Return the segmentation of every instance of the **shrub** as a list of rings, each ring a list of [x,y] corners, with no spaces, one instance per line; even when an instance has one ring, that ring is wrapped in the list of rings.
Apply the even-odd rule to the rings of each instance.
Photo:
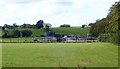
[[[98,39],[100,40],[98,41],[104,42],[108,42],[117,43],[118,45],[119,41],[118,42],[119,38],[119,35],[116,33],[106,33],[108,34],[103,34],[99,35]]]
[[[32,35],[32,31],[30,30],[23,30],[22,33],[22,37],[30,37]]]
[[[16,37],[20,37],[20,31],[18,30],[13,30],[13,36]]]
[[[85,28],[86,25],[82,25],[82,28]]]
[[[61,27],[70,27],[70,25],[66,24],[62,25],[59,26]]]

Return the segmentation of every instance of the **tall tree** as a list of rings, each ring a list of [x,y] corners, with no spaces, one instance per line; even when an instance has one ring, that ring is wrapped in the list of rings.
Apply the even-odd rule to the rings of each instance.
[[[23,27],[24,28],[26,28],[26,24],[24,22]]]
[[[115,43],[120,44],[120,0],[119,2],[115,2],[115,4],[113,4],[109,11],[109,12],[106,18],[104,18],[95,22],[95,24],[91,27],[90,32],[92,35],[93,36],[98,37],[99,36],[100,41],[104,41],[111,42]]]
[[[5,23],[3,27],[2,28],[3,33],[4,31],[4,35],[2,36],[7,37],[8,35],[8,25],[6,24]]]
[[[36,24],[36,26],[39,30],[39,28],[43,28],[44,21],[43,20],[39,20]]]
[[[44,27],[45,31],[49,31],[52,25],[49,23],[44,23]]]
[[[106,31],[110,33],[117,33],[119,29],[118,28],[119,25],[118,24],[120,21],[119,22],[120,16],[120,2],[115,2],[115,4],[113,4],[109,11],[110,11],[107,17],[108,21],[108,26],[106,27]]]
[[[15,31],[17,24],[16,23],[13,23],[13,28]]]
[[[91,27],[90,32],[92,35],[97,37],[98,36],[101,34],[108,33],[118,33],[119,29],[118,29],[120,25],[118,24],[120,21],[120,2],[115,2],[114,6],[113,4],[112,6],[109,11],[110,11],[107,16],[107,17],[100,20],[97,20],[93,26]]]

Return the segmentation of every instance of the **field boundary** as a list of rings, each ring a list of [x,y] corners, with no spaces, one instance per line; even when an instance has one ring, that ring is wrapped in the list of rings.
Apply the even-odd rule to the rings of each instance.
[[[1,43],[100,43],[98,42],[0,42]]]
[[[119,67],[3,67],[0,69],[119,69]]]

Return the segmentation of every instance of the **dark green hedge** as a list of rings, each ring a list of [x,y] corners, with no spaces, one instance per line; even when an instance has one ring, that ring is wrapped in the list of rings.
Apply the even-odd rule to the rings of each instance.
[[[108,34],[103,34],[99,35],[98,39],[100,40],[98,41],[105,42],[110,42],[119,44],[119,40],[120,36],[118,33],[106,33]]]

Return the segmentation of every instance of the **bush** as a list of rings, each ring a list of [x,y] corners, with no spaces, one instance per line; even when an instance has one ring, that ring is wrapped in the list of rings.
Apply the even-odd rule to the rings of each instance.
[[[107,34],[103,34],[99,35],[98,39],[100,40],[98,41],[104,42],[108,42],[117,43],[118,45],[119,41],[119,35],[116,33],[109,33]]]
[[[20,31],[18,30],[13,30],[13,36],[16,37],[20,37]]]
[[[2,35],[2,38],[13,38],[13,35],[6,35],[8,36]]]
[[[86,25],[82,25],[82,28],[85,28]]]
[[[66,24],[62,25],[59,27],[70,27],[70,25]]]
[[[39,20],[36,25],[37,28],[40,29],[38,28],[43,28],[44,21],[43,20]]]
[[[22,37],[30,37],[32,35],[32,31],[30,30],[23,30],[22,33]]]
[[[45,35],[40,35],[40,37],[45,37]]]
[[[32,31],[30,30],[22,30],[21,32],[18,30],[13,30],[13,33],[8,35],[6,32],[2,37],[5,38],[16,38],[21,36],[24,37],[30,37],[32,35]]]

